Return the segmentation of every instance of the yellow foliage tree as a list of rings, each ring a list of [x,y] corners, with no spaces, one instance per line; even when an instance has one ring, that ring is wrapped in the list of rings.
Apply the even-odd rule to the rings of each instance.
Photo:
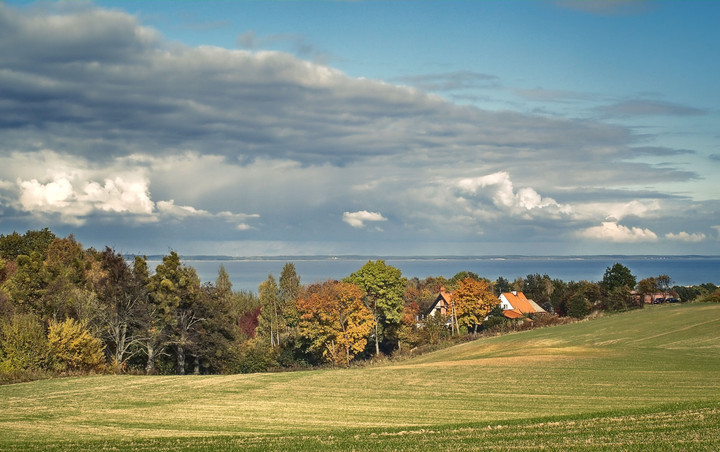
[[[323,359],[334,364],[349,364],[356,354],[365,348],[369,334],[375,326],[375,321],[371,311],[363,303],[363,291],[357,285],[344,282],[328,281],[321,284],[314,284],[303,290],[298,299],[297,305],[300,316],[299,330],[301,335],[309,340],[313,351],[322,355]]]
[[[87,329],[85,324],[70,318],[62,322],[52,321],[49,326],[48,339],[50,354],[54,370],[61,372],[99,372],[104,370],[104,346],[101,340],[93,336]]]
[[[469,331],[472,327],[476,333],[477,328],[483,321],[492,309],[500,303],[499,299],[494,295],[491,284],[485,280],[477,280],[471,277],[467,277],[458,283],[458,287],[453,296],[453,301],[458,323],[467,327]]]

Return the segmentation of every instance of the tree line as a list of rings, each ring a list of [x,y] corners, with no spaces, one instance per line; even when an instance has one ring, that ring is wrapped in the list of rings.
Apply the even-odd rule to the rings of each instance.
[[[286,262],[277,281],[271,273],[255,293],[233,290],[227,270],[221,265],[215,282],[202,284],[194,268],[184,265],[176,252],[170,252],[155,269],[150,269],[145,258],[137,255],[132,262],[107,246],[104,250],[86,249],[71,235],[61,239],[47,229],[0,235],[0,381],[7,382],[50,376],[93,373],[202,374],[252,372],[280,368],[303,368],[324,364],[349,365],[352,361],[409,350],[511,322],[502,316],[497,296],[504,291],[520,290],[555,316],[583,317],[594,311],[615,311],[643,307],[638,294],[664,292],[687,301],[696,298],[708,301],[720,301],[720,291],[712,284],[690,287],[670,287],[671,279],[665,275],[638,281],[621,263],[607,269],[602,282],[566,282],[535,273],[511,282],[502,277],[492,282],[471,272],[462,272],[452,277],[405,278],[400,271],[381,260],[371,261],[341,281],[330,280],[303,286],[293,264]],[[440,316],[423,317],[443,287],[454,292],[452,322]]]

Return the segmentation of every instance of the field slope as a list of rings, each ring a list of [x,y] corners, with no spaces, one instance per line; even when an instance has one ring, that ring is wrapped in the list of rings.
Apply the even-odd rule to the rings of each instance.
[[[226,376],[105,376],[49,380],[0,387],[0,450],[102,450],[231,450],[425,449],[460,450],[486,449],[607,450],[720,450],[720,305],[697,304],[657,306],[589,321],[475,341],[399,363],[355,369]]]

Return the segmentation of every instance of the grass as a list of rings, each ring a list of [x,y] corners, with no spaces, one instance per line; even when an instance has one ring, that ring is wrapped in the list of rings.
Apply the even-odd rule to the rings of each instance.
[[[0,387],[0,450],[111,450],[278,450],[419,449],[462,450],[490,449],[549,450],[720,450],[720,323],[720,305],[696,304],[659,306],[578,323],[484,339],[463,344],[398,363],[349,369],[224,376],[103,376],[46,380]]]

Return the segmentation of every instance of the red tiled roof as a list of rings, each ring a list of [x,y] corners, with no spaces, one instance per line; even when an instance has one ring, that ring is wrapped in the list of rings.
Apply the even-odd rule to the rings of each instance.
[[[505,292],[503,294],[508,301],[515,310],[523,314],[530,314],[540,312],[544,312],[541,307],[538,312],[538,309],[533,304],[526,297],[522,292]]]
[[[511,309],[509,310],[503,310],[503,315],[508,318],[511,319],[517,319],[525,317],[522,313],[517,310]]]

